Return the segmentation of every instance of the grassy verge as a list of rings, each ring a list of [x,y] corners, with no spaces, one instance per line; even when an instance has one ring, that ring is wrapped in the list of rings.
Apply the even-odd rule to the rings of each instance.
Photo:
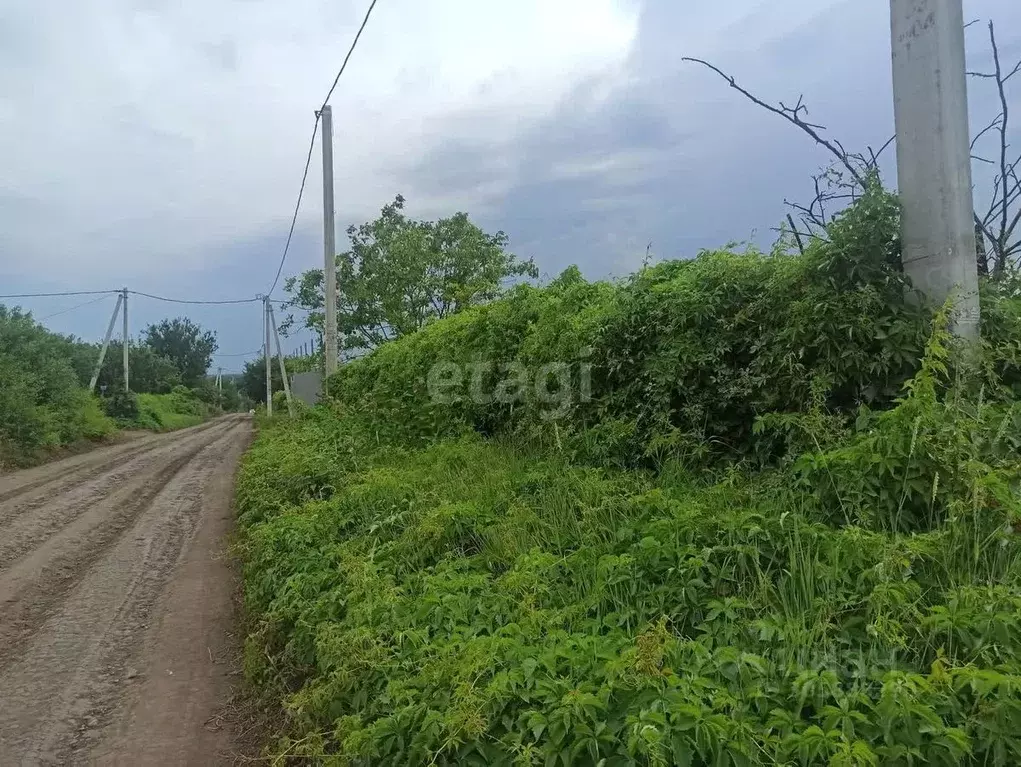
[[[0,304],[0,470],[30,465],[83,443],[104,441],[117,429],[114,421],[105,415],[99,400],[82,389],[71,361],[67,340],[48,332],[34,321],[29,314]]]
[[[341,765],[940,765],[1021,763],[1021,359],[1021,312],[1016,284],[984,285],[983,350],[957,353],[946,314],[917,302],[899,267],[896,204],[884,194],[869,192],[802,255],[707,253],[692,261],[660,263],[621,283],[588,283],[570,269],[545,288],[519,286],[503,298],[428,325],[344,366],[328,383],[332,401],[292,422],[266,423],[237,478],[245,602],[252,625],[245,652],[246,676],[287,713],[272,754]]]
[[[411,448],[379,441],[371,425],[319,410],[297,422],[269,425],[245,460],[238,484],[246,605],[258,622],[245,651],[248,678],[279,695],[289,721],[275,751],[347,764],[1016,764],[1021,755],[1021,543],[1013,529],[1021,515],[1016,492],[1021,409],[939,386],[939,344],[902,401],[770,471],[693,476],[670,461],[651,472],[592,467],[469,435]]]
[[[177,386],[167,394],[143,394],[136,397],[111,387],[103,400],[85,389],[92,374],[95,350],[79,341],[52,333],[38,323],[26,312],[0,304],[0,471],[28,466],[108,440],[121,428],[137,428],[161,431],[182,428],[200,423],[213,412],[208,387],[201,390]]]
[[[203,410],[201,403],[196,400],[187,401],[173,394],[139,394],[137,398],[138,407],[137,426],[155,431],[171,431],[200,424],[208,417]]]

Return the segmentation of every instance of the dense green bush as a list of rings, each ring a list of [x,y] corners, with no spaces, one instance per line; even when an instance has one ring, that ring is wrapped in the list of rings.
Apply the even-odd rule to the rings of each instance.
[[[158,431],[166,431],[189,427],[203,422],[210,415],[210,409],[188,388],[178,385],[168,394],[137,394],[138,408],[138,415],[134,425],[143,428]]]
[[[198,424],[217,409],[202,400],[210,397],[211,384],[204,384],[197,392],[179,385],[181,376],[170,361],[141,344],[131,349],[131,389],[164,393],[139,395],[123,392],[120,348],[115,342],[108,351],[98,381],[106,396],[101,399],[86,391],[100,346],[49,332],[27,313],[0,305],[0,468],[30,464],[45,457],[48,451],[84,440],[97,441],[109,437],[118,426],[165,430]],[[239,401],[234,390],[233,404]]]
[[[116,388],[112,393],[108,393],[103,402],[105,412],[111,417],[122,423],[130,424],[139,418],[139,407],[136,395],[131,392]]]
[[[45,330],[26,313],[0,305],[0,467],[28,463],[41,457],[45,451],[82,440],[100,440],[114,431],[114,423],[104,415],[98,401],[79,386],[74,366],[66,353],[67,340]]]
[[[181,376],[173,362],[167,358],[159,355],[145,344],[133,342],[129,347],[129,381],[132,390],[137,393],[169,393],[172,387],[181,383]],[[97,388],[102,391],[104,387],[108,393],[123,387],[123,361],[122,344],[118,341],[111,341],[103,362],[97,382]],[[73,342],[74,354],[77,361],[76,366],[81,384],[85,387],[91,378],[101,345],[97,343]]]
[[[713,252],[691,261],[662,263],[618,284],[586,282],[572,269],[544,288],[519,287],[504,299],[445,318],[349,364],[329,382],[331,401],[296,420],[265,424],[238,477],[245,603],[254,626],[245,650],[246,676],[282,702],[288,718],[272,752],[338,765],[879,765],[1021,764],[1021,426],[1018,292],[1007,283],[984,287],[983,349],[964,352],[951,341],[948,312],[921,304],[899,272],[896,209],[890,197],[873,190],[802,255]],[[533,377],[529,392],[513,402],[481,396],[522,371]],[[537,373],[592,396],[560,403]],[[447,363],[469,366],[502,362],[512,369],[477,367],[456,386]]]
[[[543,437],[587,457],[628,466],[684,452],[701,459],[721,457],[771,461],[779,448],[773,434],[753,435],[754,418],[769,412],[801,412],[811,400],[813,381],[826,382],[826,407],[851,415],[859,405],[888,406],[916,368],[930,327],[931,310],[919,302],[896,265],[897,208],[889,196],[877,189],[833,224],[829,242],[816,241],[805,255],[705,252],[693,260],[668,262],[646,269],[620,284],[586,283],[573,268],[545,288],[521,286],[505,299],[471,309],[384,346],[366,358],[349,363],[329,383],[330,394],[351,409],[366,411],[394,433],[429,437],[467,427],[486,433],[509,431]],[[444,390],[457,398],[443,404],[430,397],[430,376],[451,362],[466,370],[481,362],[491,366],[478,375],[478,390],[490,394],[516,369],[529,372],[531,384],[517,402],[481,402],[469,395],[470,375]],[[536,392],[534,380],[559,367],[568,371],[559,384],[571,390],[571,406],[557,409]],[[1006,337],[1006,321],[994,325]]]
[[[714,485],[669,462],[657,474],[576,466],[559,454],[537,454],[469,435],[415,448],[379,440],[372,422],[319,409],[301,420],[268,426],[246,458],[239,481],[246,604],[257,623],[245,649],[248,678],[283,696],[288,714],[287,735],[275,750],[345,764],[700,764],[1016,764],[1021,757],[1021,542],[1018,538],[1021,411],[1015,403],[982,394],[976,401],[946,377],[945,333],[935,333],[925,365],[894,408],[846,427],[811,412],[772,425],[820,434],[819,448],[764,474],[737,473]]]

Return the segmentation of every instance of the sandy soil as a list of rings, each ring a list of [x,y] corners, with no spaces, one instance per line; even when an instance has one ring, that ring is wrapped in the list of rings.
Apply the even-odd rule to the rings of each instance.
[[[250,438],[252,424],[247,416],[232,416],[171,434],[145,437],[0,478],[0,765],[39,764],[209,765],[230,761],[231,729],[220,715],[230,694],[230,639],[233,618],[231,575],[223,556],[231,521],[232,480],[236,465]]]

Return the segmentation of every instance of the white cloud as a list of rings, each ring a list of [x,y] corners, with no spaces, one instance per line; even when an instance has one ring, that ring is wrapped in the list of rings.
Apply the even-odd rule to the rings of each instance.
[[[286,230],[317,103],[322,99],[363,15],[366,2],[239,0],[79,0],[73,3],[0,4],[0,41],[23,40],[0,55],[0,145],[5,155],[0,200],[17,199],[20,205],[0,205],[0,252],[20,254],[17,260],[5,257],[0,269],[25,281],[44,280],[58,266],[67,280],[117,275],[118,285],[127,269],[141,280],[181,267],[195,269],[215,245]],[[396,191],[408,157],[446,131],[502,144],[544,116],[582,79],[624,62],[637,29],[637,10],[630,0],[447,0],[422,4],[413,0],[381,0],[333,98],[339,223],[345,211],[370,212]],[[319,213],[319,158],[316,150],[302,223],[312,228]]]

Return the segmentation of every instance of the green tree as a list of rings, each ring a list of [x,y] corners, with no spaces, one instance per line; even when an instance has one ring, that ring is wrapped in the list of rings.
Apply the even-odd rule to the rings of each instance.
[[[162,394],[169,393],[173,387],[182,383],[181,374],[173,360],[159,354],[148,345],[132,343],[129,348],[129,384],[132,392]],[[118,342],[111,342],[104,360],[97,383],[97,390],[102,391],[103,386],[109,392],[123,387],[122,345]],[[90,345],[91,360],[81,384],[86,387],[91,376],[94,364],[99,352],[100,344]]]
[[[537,277],[537,270],[532,259],[524,261],[504,250],[508,240],[504,233],[487,234],[462,212],[434,222],[412,220],[403,213],[405,199],[399,194],[374,221],[347,229],[351,248],[336,257],[338,290],[338,332],[346,353],[370,350],[387,341],[414,332],[430,322],[499,296],[508,282],[525,277]],[[323,271],[313,269],[286,281],[285,288],[293,305],[307,311],[305,326],[323,332]],[[285,331],[296,323],[292,315],[282,325]]]
[[[185,386],[192,387],[200,383],[211,363],[212,356],[218,348],[215,333],[204,330],[198,325],[187,318],[176,318],[172,320],[165,319],[159,323],[148,326],[144,336],[146,345],[158,355],[168,358],[173,362],[180,374],[181,381]]]
[[[49,332],[33,320],[31,315],[18,309],[0,305],[0,470],[7,465],[29,462],[46,449],[83,439],[100,439],[113,429],[113,424],[103,416],[97,400],[86,393],[80,386],[70,351],[73,344],[69,339]]]
[[[222,381],[222,390],[219,397],[219,405],[224,412],[237,412],[241,409],[241,394],[237,384],[234,380],[225,377]]]

